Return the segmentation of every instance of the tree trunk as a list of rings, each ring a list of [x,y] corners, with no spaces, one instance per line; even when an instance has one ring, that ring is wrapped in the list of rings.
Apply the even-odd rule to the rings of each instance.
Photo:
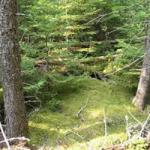
[[[0,57],[1,71],[2,79],[1,77],[4,94],[4,101],[6,120],[6,133],[8,137],[15,137],[25,135],[25,134],[27,130],[27,121],[25,111],[25,106],[24,101],[22,84],[21,77],[20,60],[19,49],[17,39],[17,15],[16,17],[17,9],[17,0],[0,0]]]
[[[150,29],[148,32],[148,35],[145,41],[147,42],[145,42],[146,48],[146,50],[144,58],[143,65],[141,72],[140,78],[137,91],[136,94],[136,95],[133,100],[134,105],[139,109],[142,110],[144,110],[145,105],[147,96],[149,91],[150,79]]]

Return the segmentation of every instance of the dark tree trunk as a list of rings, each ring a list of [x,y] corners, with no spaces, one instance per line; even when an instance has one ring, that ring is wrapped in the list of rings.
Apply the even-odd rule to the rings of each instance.
[[[8,137],[13,137],[25,135],[25,134],[27,130],[27,121],[25,111],[24,99],[23,94],[20,65],[20,58],[18,45],[17,38],[17,15],[16,17],[17,9],[17,0],[0,0],[0,63],[2,80],[2,84],[4,92],[4,101],[6,120],[6,133]]]
[[[144,110],[145,105],[147,96],[149,91],[150,79],[150,29],[148,32],[148,35],[145,41],[146,41],[145,43],[146,47],[146,51],[144,57],[143,66],[141,72],[140,78],[137,91],[136,94],[136,95],[133,100],[134,105],[139,109],[142,110]]]

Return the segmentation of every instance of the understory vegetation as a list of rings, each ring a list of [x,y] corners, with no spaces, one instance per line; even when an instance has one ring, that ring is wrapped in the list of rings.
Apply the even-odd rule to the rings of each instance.
[[[29,120],[29,133],[30,143],[38,148],[44,147],[45,149],[80,150],[97,150],[121,143],[129,139],[126,130],[127,123],[136,124],[136,119],[143,123],[149,113],[149,104],[142,113],[132,105],[132,100],[136,92],[143,60],[144,50],[144,44],[150,13],[150,5],[149,0],[69,0],[33,0],[29,1],[19,0],[19,8],[18,18],[19,27],[19,40],[21,56],[22,60],[21,63],[24,93],[26,107]],[[128,145],[127,149],[132,150],[136,149],[143,150],[148,148],[149,144],[142,139]],[[0,87],[0,118],[5,124],[2,94],[3,91]],[[127,116],[129,123],[125,120]]]
[[[127,139],[126,128],[125,116],[128,115],[130,123],[137,123],[132,117],[133,116],[140,120],[140,121],[144,121],[147,115],[147,111],[144,113],[139,112],[131,105],[131,101],[133,97],[133,93],[127,89],[121,86],[118,87],[117,82],[106,82],[93,79],[86,77],[74,77],[74,81],[76,82],[75,87],[67,86],[73,82],[71,80],[64,84],[62,88],[63,92],[59,93],[61,104],[61,109],[55,112],[51,112],[51,105],[47,105],[41,109],[37,112],[32,114],[30,118],[30,123],[31,143],[40,146],[44,144],[46,148],[50,147],[55,150],[59,145],[61,149],[81,150],[85,150],[89,148],[98,149],[101,147],[106,147],[113,144],[118,144]],[[107,133],[105,133],[105,127],[104,120],[106,116],[107,120]]]

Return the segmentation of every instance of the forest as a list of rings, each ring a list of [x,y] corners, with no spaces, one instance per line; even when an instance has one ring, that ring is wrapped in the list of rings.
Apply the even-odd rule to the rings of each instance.
[[[150,150],[150,61],[150,0],[17,0],[0,0],[0,149],[5,150]]]

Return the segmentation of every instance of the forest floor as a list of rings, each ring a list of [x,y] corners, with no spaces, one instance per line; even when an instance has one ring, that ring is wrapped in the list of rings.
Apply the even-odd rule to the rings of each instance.
[[[78,82],[80,85],[77,90],[64,89],[64,92],[60,94],[62,101],[62,109],[58,112],[51,112],[48,106],[46,106],[39,111],[31,115],[29,123],[30,127],[30,138],[32,144],[40,147],[44,146],[48,149],[52,149],[69,150],[86,150],[91,148],[98,149],[102,146],[104,147],[108,145],[119,143],[126,139],[126,128],[125,117],[127,114],[129,118],[129,122],[134,122],[133,116],[140,120],[144,120],[147,115],[147,110],[143,113],[139,112],[133,107],[132,103],[133,93],[127,89],[120,87],[114,82],[107,82],[89,78],[77,77]],[[104,118],[106,119],[107,125],[105,127]]]

